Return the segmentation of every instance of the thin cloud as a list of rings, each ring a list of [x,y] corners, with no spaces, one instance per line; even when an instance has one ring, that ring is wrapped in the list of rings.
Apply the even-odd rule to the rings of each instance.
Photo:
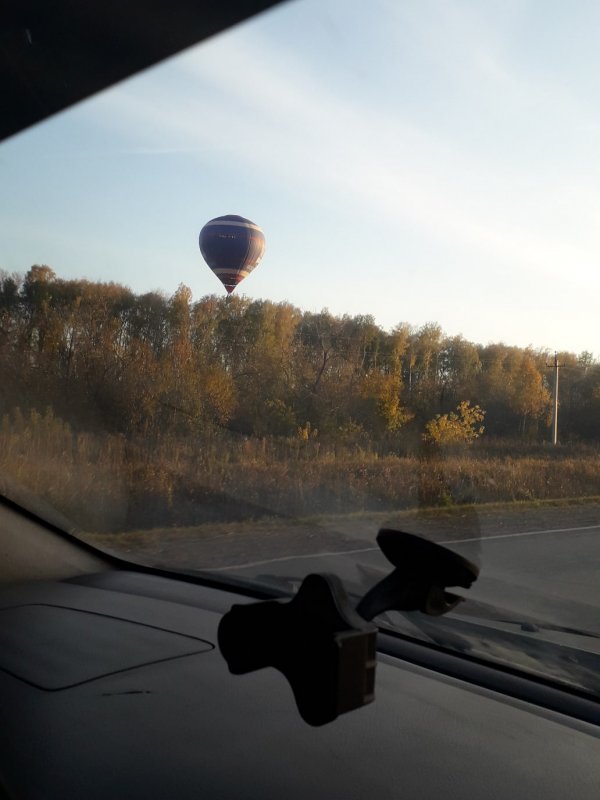
[[[307,76],[293,57],[260,40],[249,46],[230,36],[177,61],[169,90],[156,94],[149,85],[124,89],[106,96],[96,114],[105,114],[107,105],[125,130],[145,130],[146,142],[138,152],[185,152],[226,156],[320,202],[350,205],[357,211],[375,204],[382,216],[421,231],[425,236],[483,256],[515,272],[525,267],[545,273],[561,273],[565,263],[590,264],[589,247],[598,248],[600,240],[594,231],[573,221],[574,229],[557,234],[546,226],[556,210],[547,185],[535,187],[536,176],[499,169],[482,158],[448,146],[427,132],[405,122],[395,114],[367,109],[353,98],[336,96],[323,82]]]

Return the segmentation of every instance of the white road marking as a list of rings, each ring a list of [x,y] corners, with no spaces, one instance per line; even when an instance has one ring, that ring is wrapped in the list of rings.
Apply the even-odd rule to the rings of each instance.
[[[208,568],[207,571],[216,572],[234,569],[238,569],[294,560],[308,559],[317,557],[323,557],[345,555],[368,552],[379,551],[378,547],[365,548],[342,551],[321,552],[308,554],[303,554],[292,556],[287,556],[235,565],[230,565],[225,567],[215,568]]]
[[[453,540],[445,540],[439,544],[458,544],[468,542],[474,542],[510,538],[514,538],[544,534],[563,533],[594,530],[596,529],[600,530],[600,524],[595,525],[556,529],[547,529],[531,531],[510,533],[459,539]]]
[[[291,556],[286,556],[216,568],[210,568],[206,571],[215,572],[248,568],[289,561],[336,556],[342,556],[354,554],[379,551],[378,546],[342,551],[321,552]],[[543,534],[566,533],[584,531],[600,530],[600,524],[594,525],[555,529],[547,529],[476,537],[451,540],[443,540],[438,543],[443,545],[481,542],[489,540],[495,540],[539,535]]]

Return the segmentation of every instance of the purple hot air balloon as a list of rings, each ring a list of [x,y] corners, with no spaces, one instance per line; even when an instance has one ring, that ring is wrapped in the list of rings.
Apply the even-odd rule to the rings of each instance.
[[[257,266],[265,251],[265,238],[262,229],[248,219],[235,215],[224,215],[211,220],[202,228],[199,237],[199,246],[203,257],[210,268],[225,286],[229,295],[243,279]]]

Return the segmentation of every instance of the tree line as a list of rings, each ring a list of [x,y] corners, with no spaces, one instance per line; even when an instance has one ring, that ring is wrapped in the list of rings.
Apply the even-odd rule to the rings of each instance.
[[[238,297],[206,296],[194,302],[190,290],[182,285],[170,298],[156,291],[138,295],[120,284],[61,279],[49,267],[35,265],[23,275],[0,273],[0,414],[48,408],[79,430],[108,432],[129,437],[201,437],[222,429],[248,437],[281,437],[364,444],[390,453],[422,438],[426,431],[444,429],[474,407],[476,429],[487,437],[540,441],[548,439],[552,412],[553,356],[550,352],[495,343],[483,345],[445,334],[435,322],[416,328],[401,322],[391,331],[383,330],[370,315],[336,316],[326,310],[316,313],[303,311],[290,304]],[[600,364],[588,353],[562,353],[560,357],[560,441],[600,440]]]

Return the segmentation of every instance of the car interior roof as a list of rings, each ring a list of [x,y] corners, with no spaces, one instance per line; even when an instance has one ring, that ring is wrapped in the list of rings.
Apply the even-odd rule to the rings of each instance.
[[[3,10],[0,22],[0,93],[2,112],[0,116],[0,141],[135,73],[151,66],[282,1],[279,0],[148,0],[72,0],[7,0],[2,6]]]

